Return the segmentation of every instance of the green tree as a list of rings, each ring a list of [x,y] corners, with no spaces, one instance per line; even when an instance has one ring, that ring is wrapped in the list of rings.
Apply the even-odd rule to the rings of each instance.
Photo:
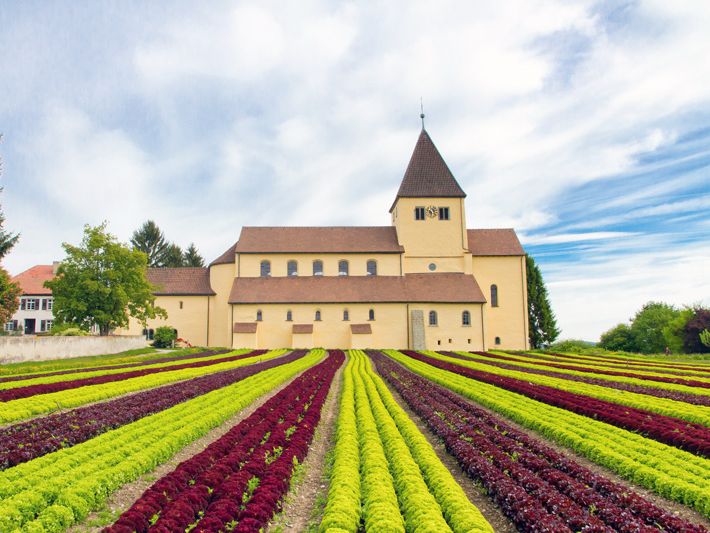
[[[149,267],[164,267],[170,244],[166,241],[163,233],[154,221],[148,220],[137,230],[133,234],[131,240],[131,244],[134,250],[141,251],[147,255]]]
[[[19,234],[13,234],[9,232],[4,228],[5,218],[4,213],[0,207],[0,261],[7,255],[17,242],[19,238]],[[0,187],[0,192],[1,194],[4,188]]]
[[[607,350],[614,351],[622,351],[633,352],[637,351],[631,329],[628,325],[622,323],[602,334],[598,346]]]
[[[710,352],[710,347],[702,342],[701,335],[704,331],[710,330],[710,309],[697,306],[691,310],[692,315],[686,323],[683,338],[683,347],[687,353],[706,353]]]
[[[85,328],[97,323],[101,335],[107,335],[115,328],[128,326],[129,317],[134,317],[144,325],[149,318],[167,317],[165,310],[155,305],[154,288],[146,279],[147,259],[143,252],[132,250],[117,241],[115,237],[106,231],[106,222],[96,227],[85,225],[83,239],[79,246],[63,243],[66,256],[59,267],[55,279],[45,282],[45,286],[52,290],[54,298],[54,314],[60,322],[77,324]]]
[[[204,267],[204,261],[203,257],[199,254],[197,249],[193,243],[191,243],[186,251],[185,250],[183,261],[183,266],[190,267]]]
[[[683,353],[687,325],[694,315],[694,310],[690,308],[686,308],[679,311],[678,315],[671,319],[666,326],[662,330],[665,343],[672,353]]]
[[[557,339],[560,333],[556,323],[556,319],[551,307],[541,271],[535,263],[534,259],[529,254],[526,258],[528,304],[529,336],[530,346],[533,348],[539,348],[552,343]]]
[[[12,282],[10,275],[4,268],[0,266],[0,325],[7,323],[19,307],[19,297],[21,293],[21,289],[17,283]]]
[[[670,323],[679,316],[681,312],[673,306],[660,302],[648,302],[636,314],[631,325],[631,330],[633,337],[635,346],[640,353],[662,353],[668,345],[664,334],[664,330]]]
[[[168,246],[164,259],[162,266],[175,268],[184,266],[184,258],[182,250],[178,245],[170,243]]]
[[[699,334],[699,336],[700,342],[706,347],[710,349],[710,330],[706,329]]]

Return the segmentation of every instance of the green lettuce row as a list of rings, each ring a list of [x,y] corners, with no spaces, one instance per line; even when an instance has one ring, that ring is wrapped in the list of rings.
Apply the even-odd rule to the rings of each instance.
[[[571,381],[561,378],[556,378],[528,373],[523,370],[519,371],[509,370],[479,363],[473,360],[469,361],[448,357],[433,351],[421,351],[430,357],[477,370],[497,375],[518,379],[526,382],[548,386],[569,392],[576,393],[603,400],[681,419],[710,427],[710,413],[706,407],[669,399],[650,396],[617,389],[612,389],[597,385]]]
[[[82,444],[56,452],[17,466],[0,473],[0,531],[59,531],[84,519],[91,511],[96,509],[117,489],[169,459],[182,448],[221,424],[262,395],[319,361],[324,355],[324,350],[312,350],[308,355],[293,362],[262,372],[230,386],[217,390],[99,436]]]
[[[505,416],[524,426],[534,430],[555,442],[570,448],[593,461],[640,485],[669,499],[691,506],[706,516],[710,518],[710,460],[692,454],[602,422],[533,400],[512,392],[439,369],[405,356],[395,350],[386,350],[385,353],[411,370]]]
[[[205,362],[218,359],[245,354],[253,350],[236,350],[230,352],[206,357],[194,358],[186,357],[180,360],[150,364],[128,368],[109,368],[88,372],[47,376],[39,376],[35,378],[17,381],[5,382],[0,382],[0,390],[6,390],[33,385],[55,383],[95,377],[139,370],[162,368],[196,362]]]
[[[701,359],[693,360],[685,360],[669,359],[665,357],[634,356],[630,354],[623,356],[616,357],[609,355],[600,355],[596,356],[587,354],[582,354],[567,352],[560,352],[561,355],[571,356],[571,359],[564,358],[564,360],[584,362],[593,362],[599,365],[614,365],[612,368],[616,367],[615,365],[621,365],[624,369],[629,368],[627,362],[642,363],[655,363],[672,364],[676,369],[681,371],[700,372],[710,373],[710,366],[707,361]],[[563,360],[559,356],[542,353],[524,352],[535,357],[552,361],[559,362]],[[498,350],[492,350],[491,353],[498,353],[509,355],[509,353]],[[646,364],[646,369],[652,369],[652,366]],[[703,370],[697,370],[697,367],[707,367]],[[637,365],[631,365],[636,369]],[[604,361],[599,361],[600,357]],[[637,368],[643,368],[641,365]]]
[[[411,516],[404,515],[408,531],[445,531],[448,527],[456,533],[473,532],[494,532],[480,512],[468,499],[463,490],[440,460],[426,439],[406,413],[397,403],[381,378],[373,371],[371,361],[363,356],[364,370],[361,375],[368,393],[375,418],[386,445],[385,449],[392,468],[400,471],[400,476],[395,475],[395,482],[401,478],[403,486],[398,492],[402,508],[407,509],[411,506]],[[403,496],[408,492],[412,493],[408,503]]]
[[[287,350],[282,349],[269,352],[261,356],[216,364],[208,366],[171,371],[102,384],[93,385],[29,397],[0,403],[0,425],[51,412],[61,408],[71,408],[133,392],[147,389],[178,381],[190,379],[255,363],[283,355]]]
[[[343,373],[343,378],[338,418],[335,436],[334,456],[327,501],[324,513],[319,529],[321,533],[353,532],[357,531],[360,521],[361,514],[360,495],[360,462],[358,438],[358,428],[355,411],[355,402],[353,378],[353,360],[351,356]]]
[[[710,377],[676,375],[656,373],[648,371],[639,371],[635,368],[624,367],[620,368],[612,368],[589,364],[583,361],[560,361],[559,359],[552,361],[539,359],[540,362],[559,363],[569,365],[579,365],[590,368],[590,371],[580,371],[551,366],[543,366],[530,363],[530,358],[523,357],[508,353],[500,352],[500,354],[515,360],[497,361],[498,362],[514,364],[523,368],[538,369],[557,373],[592,377],[609,381],[636,384],[644,386],[702,395],[710,395],[710,390],[681,384],[659,382],[624,376],[615,376],[595,373],[594,370],[607,370],[625,372],[631,372],[640,376],[686,379],[710,383]],[[474,353],[461,351],[456,353],[481,362],[492,361],[491,359]]]

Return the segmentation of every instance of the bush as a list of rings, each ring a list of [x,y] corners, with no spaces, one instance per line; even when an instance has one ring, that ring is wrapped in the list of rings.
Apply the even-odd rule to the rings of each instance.
[[[49,334],[55,336],[84,336],[89,334],[86,330],[82,329],[79,325],[72,323],[61,323],[57,322],[52,325]]]
[[[546,351],[555,352],[584,353],[589,353],[593,351],[595,347],[594,344],[586,341],[574,339],[566,339],[568,340],[563,340],[550,345]]]
[[[176,330],[169,326],[163,326],[156,329],[154,335],[154,341],[152,345],[157,348],[168,348],[173,346],[173,344],[177,337]]]

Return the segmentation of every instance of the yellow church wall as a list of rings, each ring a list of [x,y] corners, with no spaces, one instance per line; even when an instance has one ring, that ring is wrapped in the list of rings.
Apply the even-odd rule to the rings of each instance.
[[[209,346],[222,346],[227,347],[232,345],[231,330],[232,332],[231,308],[228,301],[236,270],[235,264],[222,264],[210,266],[210,283],[213,290],[217,295],[210,297],[209,318]],[[203,320],[207,320],[206,316]]]
[[[147,329],[155,329],[162,326],[170,326],[178,331],[178,337],[196,346],[208,346],[207,331],[207,324],[208,296],[176,296],[156,296],[155,305],[164,308],[169,316],[165,319],[151,319],[147,321]],[[131,319],[126,334],[133,335],[142,335],[143,327],[136,319]]]
[[[347,260],[349,264],[349,276],[367,276],[367,261],[374,259],[377,263],[377,275],[392,276],[400,276],[400,254],[366,254],[362,253],[354,254],[293,254],[239,254],[238,259],[237,276],[242,277],[260,277],[262,260],[267,260],[271,262],[271,277],[287,277],[287,263],[291,260],[296,260],[298,264],[298,276],[313,276],[313,261],[318,260],[323,261],[323,276],[338,276],[338,264],[340,260]]]
[[[233,305],[234,322],[255,322],[257,310],[262,310],[262,321],[258,323],[256,339],[257,343],[256,348],[299,347],[348,348],[352,346],[354,336],[360,348],[408,347],[407,304],[394,304],[267,304],[261,305],[243,304]],[[293,324],[313,324],[313,335],[292,335]],[[373,334],[352,335],[350,325],[370,323]],[[240,338],[233,334],[233,347],[254,347],[239,345]],[[375,321],[368,320],[369,309],[375,309]],[[343,312],[346,308],[349,312],[349,321],[343,321]],[[315,310],[321,310],[321,321],[315,321]],[[292,322],[286,321],[287,310],[292,310]]]
[[[484,314],[485,328],[485,349],[528,349],[528,326],[527,313],[525,256],[493,256],[489,257],[473,256],[473,272],[488,302],[485,306]],[[498,307],[491,307],[491,287],[495,283],[498,288]],[[495,337],[500,337],[500,345],[495,344]]]
[[[466,272],[466,264],[464,256],[450,257],[413,257],[405,255],[403,262],[403,270],[405,274],[412,273],[431,273],[454,272],[461,273]],[[435,270],[431,270],[428,266],[432,264],[436,266]]]
[[[434,304],[424,303],[422,304],[410,304],[410,310],[422,310],[424,315],[426,349],[431,350],[483,350],[483,323],[482,318],[483,304]],[[469,311],[471,319],[469,327],[462,324],[462,315],[465,310]],[[429,312],[434,310],[437,314],[437,325],[429,325]]]
[[[463,198],[397,198],[392,214],[393,225],[397,228],[399,242],[405,249],[405,260],[410,257],[440,257],[461,256],[467,248],[467,238],[464,203]],[[434,218],[427,217],[423,220],[415,220],[415,207],[425,207],[429,206],[444,207],[449,207],[450,220],[444,221]]]

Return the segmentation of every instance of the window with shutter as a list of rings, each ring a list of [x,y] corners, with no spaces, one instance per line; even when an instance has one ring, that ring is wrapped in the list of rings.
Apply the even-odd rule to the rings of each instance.
[[[40,323],[40,331],[42,332],[46,331],[46,320],[41,320]]]
[[[22,310],[26,310],[27,299],[21,299],[20,305],[20,309]]]

